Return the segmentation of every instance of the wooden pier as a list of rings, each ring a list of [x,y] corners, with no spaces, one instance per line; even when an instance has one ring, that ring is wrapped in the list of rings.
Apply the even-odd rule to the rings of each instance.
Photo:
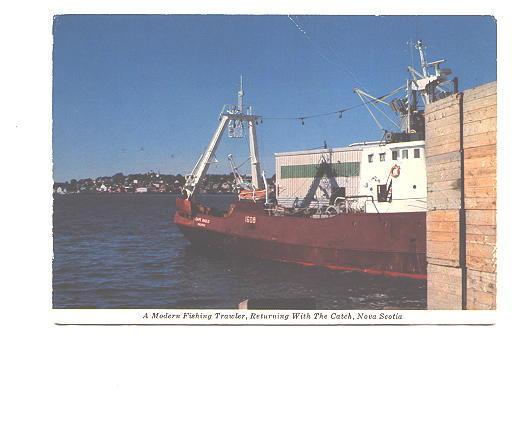
[[[427,175],[428,183],[427,241],[427,299],[428,309],[496,309],[496,150],[497,104],[496,81],[448,97],[428,105],[425,111]]]

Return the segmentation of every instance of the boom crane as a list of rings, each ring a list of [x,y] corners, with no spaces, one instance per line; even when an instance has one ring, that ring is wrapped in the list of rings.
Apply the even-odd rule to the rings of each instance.
[[[251,165],[251,175],[252,187],[256,190],[264,188],[263,184],[256,131],[256,126],[261,119],[261,116],[253,115],[251,111],[245,113],[243,106],[243,96],[244,94],[242,84],[240,84],[240,90],[238,93],[238,105],[225,105],[220,113],[219,124],[210,141],[205,151],[200,157],[190,174],[186,176],[186,182],[183,191],[187,199],[191,199],[194,193],[199,187],[210,166],[211,160],[218,147],[225,129],[229,126],[229,137],[235,138],[239,138],[243,136],[243,127],[247,124],[248,132],[248,137]]]
[[[239,172],[239,170],[235,162],[232,154],[228,154],[228,158],[234,178],[236,187],[240,189],[248,189],[252,186],[248,182],[247,183]]]

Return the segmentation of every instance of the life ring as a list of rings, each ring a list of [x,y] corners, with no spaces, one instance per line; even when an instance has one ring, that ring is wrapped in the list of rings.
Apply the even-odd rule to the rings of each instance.
[[[397,178],[400,174],[400,166],[399,166],[396,164],[392,166],[390,173],[392,177]]]

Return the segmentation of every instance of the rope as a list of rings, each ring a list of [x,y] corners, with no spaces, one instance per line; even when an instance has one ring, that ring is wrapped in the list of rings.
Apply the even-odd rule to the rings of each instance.
[[[367,100],[363,100],[363,102],[356,105],[329,112],[301,116],[291,117],[262,117],[260,121],[267,120],[298,120],[303,124],[305,120],[309,119],[329,116],[334,115],[339,115],[339,118],[342,118],[342,116],[345,112],[364,106],[368,104],[373,103],[386,97],[391,95],[400,90],[406,86],[401,86],[388,93],[374,99]]]

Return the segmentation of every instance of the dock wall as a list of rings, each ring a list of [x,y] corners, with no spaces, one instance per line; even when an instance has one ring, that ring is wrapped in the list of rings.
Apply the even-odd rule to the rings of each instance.
[[[496,305],[496,148],[497,106],[496,83],[492,82],[448,97],[428,105],[425,110],[427,179],[428,183],[427,194],[428,203],[427,222],[427,295],[428,309],[495,309]]]

